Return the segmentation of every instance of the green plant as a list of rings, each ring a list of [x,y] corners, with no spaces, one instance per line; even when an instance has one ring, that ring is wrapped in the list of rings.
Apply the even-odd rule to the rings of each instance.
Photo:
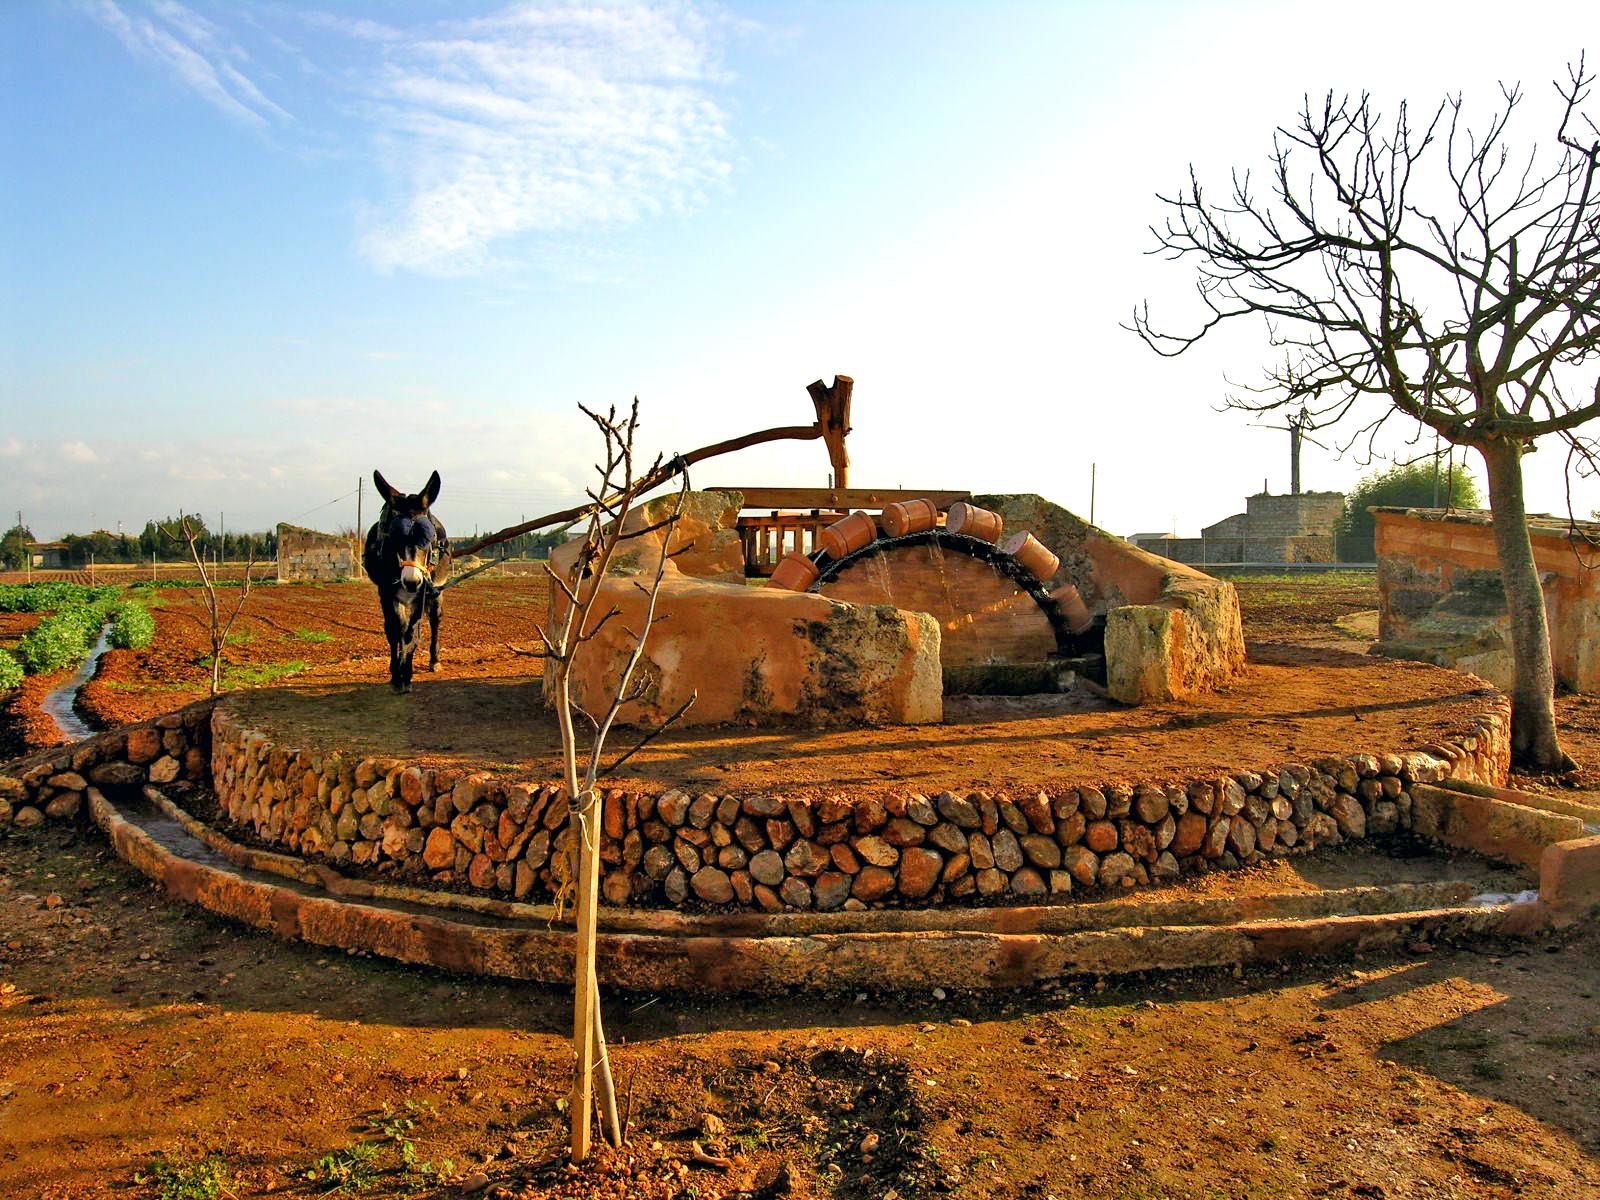
[[[133,1178],[134,1183],[153,1188],[157,1200],[214,1200],[218,1197],[231,1194],[226,1187],[226,1166],[218,1156],[210,1155],[194,1163],[177,1162],[157,1152],[144,1172],[136,1173]]]
[[[9,651],[0,649],[0,693],[6,692],[20,685],[25,677],[24,669],[15,656]]]
[[[139,649],[149,646],[154,637],[155,629],[154,618],[145,606],[135,601],[127,601],[116,605],[112,612],[112,628],[108,644],[117,649]]]
[[[1430,458],[1423,461],[1395,466],[1364,476],[1346,496],[1344,511],[1337,525],[1338,555],[1341,561],[1372,562],[1375,557],[1375,516],[1367,509],[1372,506],[1409,507],[1434,507],[1436,500],[1440,507],[1477,508],[1482,502],[1477,482],[1464,466],[1459,464],[1452,470]]]
[[[303,629],[296,629],[290,636],[294,640],[313,644],[322,643],[332,640],[334,636],[331,632]]]
[[[0,584],[0,612],[49,612],[73,605],[90,604],[114,599],[120,589],[114,585],[102,585],[94,587],[64,582],[50,582],[30,584]]]
[[[35,674],[63,669],[76,664],[86,656],[105,619],[110,604],[109,600],[98,600],[90,603],[69,604],[44,619],[18,645],[15,652],[27,673]]]
[[[328,1154],[319,1159],[307,1174],[308,1182],[329,1185],[319,1194],[326,1195],[348,1195],[368,1190],[378,1182],[380,1170],[377,1162],[383,1149],[378,1143],[360,1142]]]

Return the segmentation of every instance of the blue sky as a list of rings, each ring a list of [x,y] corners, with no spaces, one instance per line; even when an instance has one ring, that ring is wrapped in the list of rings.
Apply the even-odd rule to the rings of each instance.
[[[497,527],[572,502],[593,452],[575,405],[641,400],[650,448],[669,451],[811,416],[803,384],[839,372],[856,376],[854,476],[857,483],[1039,492],[1088,515],[1090,464],[1098,464],[1097,519],[1112,530],[1199,530],[1262,486],[1287,491],[1287,438],[1217,409],[1230,378],[1250,380],[1266,357],[1259,333],[1241,330],[1169,363],[1117,327],[1140,298],[1181,306],[1189,273],[1146,256],[1158,201],[1194,160],[1208,174],[1263,161],[1275,124],[1291,121],[1303,92],[1370,88],[1383,100],[1460,90],[1489,104],[1498,79],[1524,79],[1533,98],[1579,49],[1550,35],[1594,25],[1584,6],[1520,4],[1515,25],[1468,5],[1210,4],[341,4],[17,1],[0,7],[0,501],[44,537],[197,508],[239,527],[354,524],[356,479],[376,468],[408,487],[441,470],[441,513],[454,533]],[[789,445],[705,468],[699,483],[821,483],[828,467],[819,446]],[[1554,448],[1529,460],[1530,505],[1564,510],[1562,461]],[[1306,485],[1342,489],[1369,468],[1308,447]],[[1579,515],[1600,506],[1600,487],[1578,483]]]

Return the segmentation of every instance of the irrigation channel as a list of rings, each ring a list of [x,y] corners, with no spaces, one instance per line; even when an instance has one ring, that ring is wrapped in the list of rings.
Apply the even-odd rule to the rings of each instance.
[[[89,727],[76,712],[75,705],[80,689],[95,676],[100,658],[107,649],[111,627],[109,623],[104,625],[93,648],[84,662],[71,677],[47,695],[41,705],[44,712],[51,717],[67,740],[78,741],[89,737],[98,731]]]

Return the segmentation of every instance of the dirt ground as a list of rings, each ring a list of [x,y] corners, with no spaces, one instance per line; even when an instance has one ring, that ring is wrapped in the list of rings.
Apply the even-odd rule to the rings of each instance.
[[[60,1200],[198,1196],[427,1196],[616,1197],[963,1197],[1014,1200],[1216,1200],[1330,1197],[1375,1200],[1577,1200],[1600,1195],[1600,933],[1508,944],[1414,945],[1401,955],[1347,963],[1070,984],[1015,993],[881,993],[747,998],[615,993],[604,998],[617,1078],[631,1116],[631,1145],[576,1173],[561,1162],[572,996],[559,988],[465,979],[281,941],[166,902],[93,834],[50,826],[0,844],[0,1196]],[[324,684],[382,679],[383,647],[374,631],[371,662],[316,659],[330,644],[295,635],[365,621],[358,594],[329,588],[323,604],[262,610],[255,665],[307,660],[306,677]],[[1304,621],[1279,581],[1241,586],[1254,648],[1265,659],[1283,642],[1341,651],[1352,645],[1338,623],[1371,608],[1370,583],[1310,589]],[[516,583],[494,583],[479,602],[458,591],[452,671],[485,673],[526,637]],[[197,668],[170,656],[166,673],[108,675],[127,699],[171,707],[192,695]],[[1562,704],[1579,758],[1600,748],[1600,703]],[[157,630],[182,628],[191,593],[173,589]],[[209,1191],[193,1180],[213,1167],[226,1182]],[[727,1166],[693,1163],[694,1143]]]

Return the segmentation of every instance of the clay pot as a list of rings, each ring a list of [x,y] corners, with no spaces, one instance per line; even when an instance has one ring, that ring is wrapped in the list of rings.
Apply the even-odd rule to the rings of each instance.
[[[998,542],[1003,528],[1003,519],[998,513],[963,502],[957,502],[950,507],[947,514],[946,528],[948,532],[962,534],[992,543]]]
[[[1068,624],[1073,633],[1082,633],[1093,624],[1093,615],[1076,587],[1071,584],[1066,584],[1051,593],[1052,598],[1056,601]]]
[[[909,501],[890,504],[883,509],[881,520],[885,531],[890,537],[900,537],[934,528],[937,522],[938,512],[937,506],[929,499],[918,499]]]
[[[829,526],[818,537],[819,546],[834,559],[840,559],[864,547],[873,541],[877,534],[875,521],[869,513],[858,511]]]
[[[789,552],[779,563],[770,577],[770,586],[798,592],[806,592],[819,576],[819,568],[806,556],[797,552]]]
[[[1002,552],[1016,559],[1041,581],[1047,580],[1055,574],[1059,566],[1059,558],[1035,538],[1030,532],[1022,531],[1009,538],[1001,547]]]

